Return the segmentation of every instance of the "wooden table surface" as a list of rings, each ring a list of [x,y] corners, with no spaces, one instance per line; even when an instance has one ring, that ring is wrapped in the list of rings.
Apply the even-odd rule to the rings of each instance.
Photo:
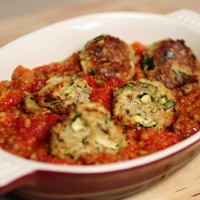
[[[173,12],[182,9],[189,9],[194,11],[200,13],[200,0],[81,0],[79,3],[71,4],[65,7],[57,7],[53,9],[30,14],[13,18],[9,18],[0,20],[0,47],[11,41],[16,38],[40,28],[53,23],[73,17],[92,13],[108,11],[134,11],[156,13],[161,14],[165,14]],[[165,180],[155,186],[148,189],[140,193],[127,198],[125,200],[187,200],[200,200],[200,154],[195,159]],[[14,199],[10,197],[4,196],[6,197],[0,197],[1,200],[8,199]]]

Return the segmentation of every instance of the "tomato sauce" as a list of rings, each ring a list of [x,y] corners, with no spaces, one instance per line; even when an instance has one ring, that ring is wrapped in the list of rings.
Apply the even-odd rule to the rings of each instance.
[[[82,165],[103,164],[132,159],[147,155],[166,148],[177,143],[194,134],[200,129],[200,88],[193,90],[179,99],[176,118],[173,126],[168,129],[160,131],[151,128],[145,129],[145,128],[135,131],[130,129],[124,130],[126,136],[127,146],[121,149],[117,155],[114,155],[106,153],[90,154],[85,153],[81,155],[79,159],[75,161],[69,156],[63,159],[61,159],[51,156],[48,151],[49,131],[52,126],[61,116],[56,114],[29,114],[24,112],[21,103],[24,97],[28,93],[34,93],[40,90],[45,84],[47,79],[59,75],[72,75],[77,74],[82,77],[87,79],[89,86],[92,87],[92,93],[90,97],[90,101],[100,103],[105,106],[108,110],[112,111],[112,92],[123,85],[126,81],[113,77],[107,81],[102,83],[95,82],[93,76],[87,75],[81,71],[78,57],[75,53],[71,59],[65,61],[37,67],[32,70],[19,66],[14,70],[11,81],[0,81],[0,90],[1,94],[0,99],[0,148],[19,156],[29,159],[56,164],[65,164]],[[132,47],[135,51],[137,56],[141,56],[146,47],[139,43],[133,43]],[[136,71],[134,79],[136,80],[144,77],[139,61],[136,64]]]
[[[198,131],[200,130],[200,88],[196,88],[184,96],[179,100],[178,117],[176,121],[174,122],[173,127],[173,128],[176,133],[177,134],[183,137],[184,139],[189,137],[194,134]]]

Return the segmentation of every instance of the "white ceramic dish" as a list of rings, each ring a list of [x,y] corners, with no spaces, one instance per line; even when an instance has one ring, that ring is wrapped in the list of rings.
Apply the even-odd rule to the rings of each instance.
[[[164,150],[145,157],[125,162],[95,166],[69,166],[55,165],[27,160],[0,150],[0,194],[13,190],[19,195],[31,199],[93,199],[111,199],[122,198],[145,189],[155,183],[177,170],[196,156],[200,150],[200,131],[194,135],[178,144]],[[168,37],[175,39],[184,39],[189,47],[190,46],[200,60],[200,46],[198,42],[200,39],[200,15],[187,10],[182,10],[165,16],[155,14],[123,12],[100,13],[76,18],[60,22],[31,33],[16,40],[6,45],[0,49],[0,80],[9,79],[14,68],[19,64],[31,68],[55,61],[60,61],[72,54],[71,53],[81,49],[85,42],[103,33],[107,33],[116,36],[129,43],[135,41],[139,41],[146,44]]]

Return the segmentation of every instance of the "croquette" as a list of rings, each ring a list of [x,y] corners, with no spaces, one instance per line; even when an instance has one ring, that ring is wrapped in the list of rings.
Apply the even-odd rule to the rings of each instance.
[[[142,63],[145,75],[147,79],[153,80],[157,80],[161,82],[168,88],[172,89],[176,89],[181,87],[189,83],[194,82],[198,82],[199,78],[200,66],[198,61],[193,53],[189,47],[187,47],[184,40],[178,40],[167,39],[155,42],[146,49]]]
[[[43,111],[47,112],[48,111],[53,112],[59,114],[63,114],[67,113],[68,107],[70,105],[74,103],[86,103],[90,101],[90,96],[92,89],[88,84],[86,79],[80,77],[80,76],[76,75],[74,76],[56,76],[51,78],[46,81],[46,85],[42,88],[38,92],[34,94],[28,95],[24,98],[24,107],[27,113],[28,112],[38,112]]]
[[[84,48],[79,55],[83,71],[87,74],[93,75],[96,80],[100,82],[108,80],[111,77],[115,77],[123,79],[127,81],[132,79],[135,73],[135,55],[133,49],[125,42],[116,37],[108,35],[101,35],[87,42]]]
[[[159,130],[163,130],[167,127],[171,125],[174,119],[174,113],[175,115],[174,107],[176,104],[176,100],[171,90],[167,88],[161,83],[157,81],[152,81],[145,79],[140,79],[137,81],[132,81],[128,82],[118,89],[114,91],[113,109],[113,113],[116,118],[121,122],[123,126],[131,127],[138,130],[143,127],[148,128],[152,127]]]
[[[51,136],[50,143],[51,155],[60,158],[64,158],[69,156],[75,160],[79,158],[83,153],[95,153],[105,152],[113,154],[117,154],[120,148],[126,146],[126,141],[122,130],[120,126],[115,123],[115,121],[110,118],[111,116],[110,112],[103,106],[101,104],[95,103],[89,102],[91,103],[75,104],[71,106],[71,112],[54,125],[51,129]]]

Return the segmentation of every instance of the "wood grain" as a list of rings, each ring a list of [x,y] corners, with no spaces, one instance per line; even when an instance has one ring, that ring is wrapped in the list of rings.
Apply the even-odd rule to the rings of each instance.
[[[177,10],[186,8],[200,13],[200,0],[175,0],[177,1],[169,0],[109,0],[86,0],[79,3],[75,4],[64,7],[48,10],[41,12],[31,14],[8,19],[0,20],[0,47],[13,40],[23,35],[53,23],[73,17],[93,13],[99,12],[116,11],[124,11],[147,12],[163,14],[169,13]]]
[[[0,20],[0,47],[13,40],[23,35],[50,24],[73,17],[93,13],[99,12],[116,11],[128,11],[147,12],[163,14],[169,13],[178,10],[187,8],[200,13],[200,0],[178,0],[174,1],[170,0],[105,0],[86,0],[79,3],[75,4],[64,7],[57,8],[40,12],[8,19]],[[196,200],[200,199],[200,155],[177,172],[158,184],[140,193],[127,198],[124,200],[181,200]]]

